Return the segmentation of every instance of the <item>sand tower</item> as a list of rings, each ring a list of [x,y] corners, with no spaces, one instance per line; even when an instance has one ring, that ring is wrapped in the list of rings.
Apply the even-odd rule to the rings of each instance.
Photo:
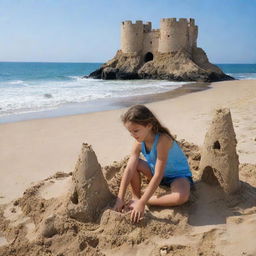
[[[233,126],[231,116],[229,109],[224,108],[216,110],[216,112],[205,138],[204,144],[202,150],[200,165],[201,179],[207,183],[212,184],[219,184],[223,189],[225,193],[229,194],[234,192],[239,189],[239,163],[238,156],[236,152],[236,143],[237,145],[236,137]]]
[[[114,197],[109,190],[107,183],[103,175],[100,164],[98,163],[97,158],[94,152],[91,147],[87,144],[83,144],[82,149],[77,162],[75,168],[73,175],[73,190],[71,195],[71,199],[67,206],[67,211],[69,216],[83,222],[87,222],[94,221],[98,218],[101,211],[111,202]]]

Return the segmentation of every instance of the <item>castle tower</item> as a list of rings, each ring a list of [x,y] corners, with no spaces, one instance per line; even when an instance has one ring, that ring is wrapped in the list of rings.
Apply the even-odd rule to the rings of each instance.
[[[195,25],[195,20],[193,19],[189,19],[188,28],[188,36],[189,34],[188,41],[189,39],[188,43],[189,51],[190,53],[191,51],[195,46],[196,49],[197,45],[198,30],[198,26]]]
[[[237,145],[236,137],[233,126],[231,116],[229,109],[224,109],[217,110],[214,117],[210,127],[205,137],[200,164],[201,179],[207,183],[212,184],[219,184],[223,189],[225,193],[229,194],[234,192],[239,189],[239,163],[238,156],[236,152],[236,143]]]
[[[103,175],[100,164],[98,163],[96,155],[92,148],[87,144],[83,144],[82,149],[76,164],[75,169],[73,173],[73,190],[71,195],[71,199],[67,205],[67,210],[68,216],[82,222],[88,222],[95,221],[104,207],[114,198],[109,189],[106,181]]]
[[[134,53],[134,52],[138,53],[142,50],[143,46],[143,40],[144,26],[147,31],[152,28],[151,27],[151,23],[149,24],[144,25],[142,21],[138,21],[134,24],[133,25],[131,21],[123,21],[121,25],[121,49],[123,53]]]
[[[160,22],[160,33],[159,48],[159,52],[164,53],[175,51],[177,51],[181,49],[187,49],[188,47],[188,23],[187,19],[181,19],[177,21],[176,18],[170,18],[168,19],[161,19]]]

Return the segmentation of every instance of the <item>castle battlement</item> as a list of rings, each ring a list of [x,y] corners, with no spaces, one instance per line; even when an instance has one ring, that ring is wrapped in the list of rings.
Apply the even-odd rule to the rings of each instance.
[[[131,20],[126,20],[128,21],[124,21],[123,20],[122,25],[126,26],[125,25],[151,25],[151,22],[147,22],[144,24],[142,23],[144,22],[140,20],[136,20],[134,24]]]
[[[189,25],[194,26],[195,24],[195,19],[190,18],[189,21]]]
[[[123,25],[131,25],[132,23],[132,21],[128,20],[127,21],[123,21],[122,24]]]
[[[178,19],[174,18],[164,18],[160,20],[160,24],[176,25],[182,25],[191,26],[195,26],[195,20],[190,18],[191,19],[182,18]]]
[[[198,30],[198,28],[195,24],[195,20],[191,18],[190,19],[182,18],[178,19],[174,18],[164,18],[160,20],[160,29],[152,29],[152,23],[150,22],[142,23],[144,21],[138,20],[133,23],[129,20],[127,21],[123,21],[121,27],[121,49],[123,53],[131,53],[144,54],[150,52],[153,54],[157,52],[166,53],[181,50],[179,49],[184,49],[189,52],[192,52],[192,48],[197,46],[196,45]]]
[[[177,19],[175,18],[163,18],[159,20],[161,21],[159,22],[171,22],[169,23],[173,22],[177,22]]]

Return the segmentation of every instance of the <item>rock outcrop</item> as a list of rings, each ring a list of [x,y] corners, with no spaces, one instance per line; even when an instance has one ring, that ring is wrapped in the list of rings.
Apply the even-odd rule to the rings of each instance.
[[[200,81],[209,82],[225,80],[232,80],[233,78],[223,73],[221,69],[209,62],[205,52],[200,48],[194,48],[192,54],[184,50],[180,50],[176,52],[164,53],[156,53],[153,60],[145,62],[142,55],[134,53],[124,53],[120,50],[117,52],[115,57],[106,63],[99,69],[91,73],[88,77],[98,79],[156,79],[180,81]]]
[[[236,137],[233,126],[231,116],[229,109],[217,109],[210,127],[205,137],[205,139],[201,154],[201,159],[199,167],[201,174],[201,179],[205,182],[211,184],[219,184],[223,189],[225,193],[230,194],[236,192],[239,188],[240,184],[239,179],[239,163],[238,156],[236,150],[236,143],[237,145]]]
[[[73,189],[70,200],[67,206],[67,212],[69,217],[73,218],[82,222],[91,222],[96,221],[103,209],[113,200],[114,196],[110,191],[107,183],[103,175],[100,164],[98,163],[97,158],[94,152],[91,147],[87,144],[83,144],[82,149],[77,162],[75,168],[73,175]]]

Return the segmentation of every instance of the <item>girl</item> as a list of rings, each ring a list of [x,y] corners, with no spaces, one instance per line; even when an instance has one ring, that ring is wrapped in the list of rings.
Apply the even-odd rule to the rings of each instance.
[[[127,187],[130,183],[132,190],[132,199],[130,206],[131,210],[131,221],[136,222],[143,218],[145,205],[170,206],[180,205],[184,203],[189,199],[190,191],[190,186],[193,182],[191,172],[186,157],[177,143],[167,128],[163,127],[151,111],[146,107],[142,105],[135,105],[130,108],[122,117],[123,124],[134,138],[136,141],[134,145],[126,168],[123,175],[121,182],[117,199],[114,208],[117,211],[122,211],[124,204],[124,198]],[[171,187],[171,193],[158,197],[152,195],[160,184]],[[141,197],[141,180],[140,173],[144,174],[150,182]],[[141,151],[147,161],[139,159]]]

